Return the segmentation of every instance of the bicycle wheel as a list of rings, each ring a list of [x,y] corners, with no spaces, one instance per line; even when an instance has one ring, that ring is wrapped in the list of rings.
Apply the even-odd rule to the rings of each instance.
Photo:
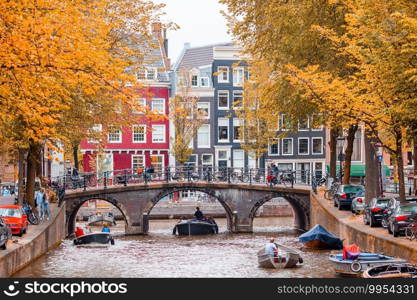
[[[31,211],[28,215],[28,220],[30,224],[34,225],[38,225],[39,223],[39,217]]]
[[[413,227],[406,227],[405,230],[405,237],[410,240],[414,239],[413,238]]]

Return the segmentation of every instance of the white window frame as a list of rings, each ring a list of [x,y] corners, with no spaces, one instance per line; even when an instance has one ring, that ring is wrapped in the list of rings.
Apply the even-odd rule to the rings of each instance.
[[[131,156],[131,167],[135,172],[137,168],[134,168],[134,166],[133,162],[135,157],[142,157],[143,161],[143,164],[141,168],[144,169],[146,165],[146,160],[145,155],[137,155],[135,154]]]
[[[158,76],[157,68],[146,68],[138,71],[137,78],[138,81],[156,81]],[[153,79],[148,79],[148,77],[151,72],[154,74]],[[144,78],[139,78],[139,73],[140,73],[143,72],[144,76]]]
[[[245,68],[243,67],[236,67],[234,68],[233,69],[233,86],[243,86],[245,79]],[[236,80],[238,77],[237,75],[240,70],[242,73],[241,83]]]
[[[166,104],[165,98],[152,98],[152,102],[151,105],[152,111],[160,114],[165,114],[166,110],[165,108]],[[162,103],[162,111],[156,110],[155,109],[154,105],[154,101],[162,101],[163,105]]]
[[[311,146],[312,150],[311,151],[312,155],[322,155],[323,153],[323,138],[321,137],[312,137]],[[322,152],[318,153],[314,152],[314,140],[321,140],[321,146],[320,151]]]
[[[201,165],[204,166],[209,166],[213,167],[214,160],[213,159],[213,154],[209,153],[205,153],[201,154]],[[209,163],[204,163],[203,157],[205,156],[210,156],[211,158],[211,162]]]
[[[270,141],[268,145],[268,155],[271,156],[279,156],[280,152],[280,139],[278,138],[274,138],[270,139]],[[271,152],[271,146],[274,144],[278,145],[277,146],[278,153],[275,153],[277,154]],[[272,140],[276,141],[276,143],[271,143],[271,139]]]
[[[242,139],[235,139],[235,127],[243,127],[244,122],[243,119],[237,118],[233,118],[233,141],[234,143],[238,143],[242,142]],[[235,125],[238,124],[240,125]]]
[[[240,108],[243,104],[243,90],[233,90],[232,97],[233,109],[235,109],[235,110]],[[237,93],[241,93],[241,104],[240,106],[236,106],[235,101],[235,94]]]
[[[154,168],[156,172],[161,171],[163,171],[165,166],[165,156],[161,154],[150,154],[150,163]],[[152,157],[161,157],[162,159],[161,164],[161,168],[160,170],[156,168],[155,167],[154,163],[152,161]]]
[[[227,118],[218,118],[217,126],[218,136],[218,142],[221,143],[229,143],[230,139],[230,128],[229,119]],[[224,125],[220,126],[220,121],[222,120],[226,120],[227,122],[227,139],[220,139],[220,133],[219,128],[221,127],[225,127]]]
[[[142,125],[141,124],[137,125],[133,125],[132,128],[132,143],[138,144],[145,143],[147,142],[147,138],[146,125]],[[142,127],[144,131],[144,140],[142,141],[135,141],[135,131],[134,133],[135,128],[140,128],[138,127]]]
[[[210,124],[202,124],[198,130],[197,135],[197,148],[209,148],[211,147],[210,138],[211,137],[210,132]],[[200,144],[199,133],[200,129],[202,129],[202,127],[206,127],[208,130],[207,129],[208,139],[208,144]]]
[[[119,133],[119,139],[116,141],[111,141],[110,138],[110,134],[114,134],[110,132],[110,131],[109,129],[108,136],[108,143],[114,144],[118,143],[122,143],[122,130],[120,128],[116,128]]]
[[[288,131],[291,129],[289,128],[283,128],[284,121],[284,117],[286,117],[286,114],[281,114],[280,121],[280,125],[279,123],[280,127],[280,130],[283,131]]]
[[[281,152],[283,156],[292,156],[294,152],[294,147],[293,138],[283,138],[281,139],[282,145],[282,150]],[[291,153],[284,153],[284,140],[290,140],[291,142]]]
[[[300,128],[300,121],[298,121],[298,131],[309,131],[310,127],[310,121],[308,117],[307,120],[307,128],[303,129]]]
[[[152,126],[152,143],[165,143],[166,141],[166,126],[163,124],[155,124],[153,125]],[[154,135],[155,132],[157,127],[162,128],[163,136],[163,141],[155,140]]]
[[[147,105],[146,100],[145,98],[139,98],[135,99],[135,100],[141,107],[146,108]],[[144,112],[134,110],[133,113],[136,114],[144,114]]]
[[[218,110],[229,110],[230,104],[230,92],[227,90],[219,90],[217,93],[217,100]],[[223,105],[221,108],[220,103],[220,93],[227,93],[227,105],[224,107]]]
[[[233,164],[233,168],[244,168],[245,166],[245,151],[242,149],[233,149],[232,151],[233,155],[232,164]],[[243,163],[242,166],[237,167],[235,164],[236,158],[235,154],[237,153],[235,152],[238,152],[242,154],[243,154],[243,161],[242,159]]]
[[[200,85],[200,77],[196,74],[191,74],[191,78],[190,79],[191,83],[191,87],[199,87]],[[193,84],[193,77],[196,77],[196,85]]]
[[[96,132],[94,133],[102,132],[102,124],[97,124],[93,125],[90,129],[90,132]],[[100,141],[93,139],[88,139],[87,142],[90,143],[97,143]]]
[[[298,140],[297,151],[298,155],[309,155],[310,153],[310,139],[307,137],[299,137]],[[300,140],[307,140],[307,153],[300,153]]]
[[[217,73],[218,83],[229,83],[230,78],[229,77],[229,67],[227,66],[218,66],[217,69]],[[222,68],[225,68],[227,71],[227,79],[223,79],[222,76],[224,72],[220,72],[221,67]]]
[[[197,110],[201,109],[200,108],[199,105],[202,104],[207,105],[207,116],[203,118],[205,119],[209,119],[210,117],[210,102],[197,102]]]
[[[200,87],[210,87],[210,81],[209,77],[203,76],[201,77],[199,77],[199,83]],[[203,84],[203,80],[207,80],[207,85]]]

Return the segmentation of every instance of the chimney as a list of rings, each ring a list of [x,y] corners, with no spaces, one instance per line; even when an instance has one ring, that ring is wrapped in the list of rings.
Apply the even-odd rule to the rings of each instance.
[[[152,35],[159,40],[162,38],[162,24],[159,22],[155,22],[154,24],[153,22],[151,26],[152,30]]]

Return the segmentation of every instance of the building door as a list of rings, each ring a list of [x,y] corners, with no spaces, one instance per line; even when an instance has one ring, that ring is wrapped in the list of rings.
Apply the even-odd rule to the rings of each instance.
[[[303,183],[305,184],[310,182],[310,163],[297,163],[296,166],[296,182],[299,183]]]
[[[217,149],[217,167],[219,168],[223,168],[230,167],[230,149]]]
[[[164,155],[152,155],[150,156],[151,160],[151,163],[154,169],[155,175],[156,176],[160,176],[162,175],[162,171],[164,168]]]

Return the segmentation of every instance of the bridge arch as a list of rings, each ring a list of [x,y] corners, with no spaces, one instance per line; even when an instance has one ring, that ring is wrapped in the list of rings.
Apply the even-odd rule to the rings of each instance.
[[[123,217],[125,224],[125,228],[127,228],[128,223],[126,209],[123,205],[123,204],[118,202],[116,199],[100,197],[85,197],[87,198],[82,198],[77,201],[72,202],[70,206],[71,207],[67,207],[66,223],[67,235],[71,235],[75,231],[76,217],[79,211],[83,204],[89,201],[94,200],[99,200],[107,202],[111,204],[118,209],[121,213]]]

